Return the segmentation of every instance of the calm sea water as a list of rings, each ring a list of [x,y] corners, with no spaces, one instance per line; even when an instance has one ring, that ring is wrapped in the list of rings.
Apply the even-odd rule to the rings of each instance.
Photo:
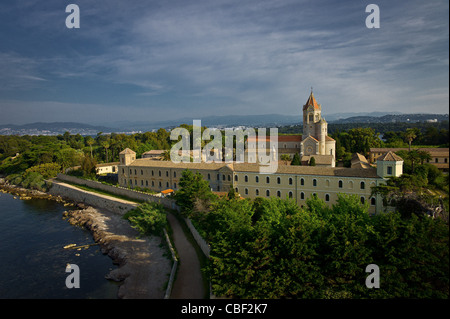
[[[69,208],[53,201],[32,199],[26,200],[14,199],[14,195],[0,193],[0,298],[7,299],[11,298],[18,299],[24,298],[31,299],[37,298],[60,299],[74,298],[79,299],[108,299],[117,297],[118,284],[107,280],[103,277],[116,267],[112,262],[111,258],[101,253],[99,246],[93,246],[80,251],[72,249],[62,249],[69,244],[85,245],[94,243],[90,232],[83,228],[72,226],[62,218],[62,213]],[[67,264],[77,264],[80,271],[80,288],[67,288],[65,282],[70,273],[65,272]]]

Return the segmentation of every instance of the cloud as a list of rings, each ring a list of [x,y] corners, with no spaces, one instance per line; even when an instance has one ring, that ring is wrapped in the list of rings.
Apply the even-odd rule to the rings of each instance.
[[[306,101],[311,85],[327,113],[368,110],[391,111],[394,104],[401,111],[420,109],[422,96],[433,95],[429,109],[445,113],[444,102],[448,101],[448,34],[448,18],[442,12],[448,12],[448,2],[442,1],[425,3],[420,1],[397,2],[379,1],[381,13],[381,29],[371,31],[365,27],[365,4],[349,1],[238,1],[232,0],[210,1],[134,1],[110,0],[107,5],[79,0],[82,27],[78,30],[70,30],[60,27],[66,16],[59,1],[49,1],[41,8],[37,2],[21,11],[27,13],[19,18],[25,31],[32,30],[42,44],[33,52],[20,49],[19,41],[36,41],[29,37],[18,38],[7,51],[0,51],[0,85],[9,92],[8,98],[19,100],[20,93],[14,98],[13,91],[29,90],[28,100],[36,96],[39,100],[64,102],[84,110],[81,102],[104,111],[106,105],[116,105],[113,109],[118,115],[119,105],[134,112],[119,112],[124,116],[159,116],[164,119],[188,115],[284,113],[300,115],[300,105]],[[45,88],[37,95],[30,94],[35,88]],[[80,94],[66,94],[70,89]],[[432,88],[441,93],[430,94]],[[19,11],[9,10],[11,16]],[[51,19],[45,24],[41,18]]]

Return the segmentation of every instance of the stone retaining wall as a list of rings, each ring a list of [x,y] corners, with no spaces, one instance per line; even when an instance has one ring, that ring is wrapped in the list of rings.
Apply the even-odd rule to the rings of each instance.
[[[137,207],[139,205],[135,203],[126,202],[122,200],[113,198],[99,194],[93,193],[76,188],[72,187],[69,185],[64,185],[55,181],[54,181],[49,191],[50,195],[58,195],[63,198],[67,198],[72,201],[84,203],[87,205],[105,209],[109,211],[123,215],[128,211]]]

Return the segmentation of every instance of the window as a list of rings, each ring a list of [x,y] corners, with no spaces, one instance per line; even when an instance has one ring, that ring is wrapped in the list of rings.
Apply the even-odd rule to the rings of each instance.
[[[259,183],[259,176],[255,176],[255,182],[258,183]]]
[[[289,190],[288,196],[290,199],[293,198],[293,193],[290,191]]]
[[[151,174],[153,177],[154,175],[154,171],[152,169]]]
[[[143,180],[141,180],[141,186],[143,186],[144,182],[143,184]]]
[[[313,186],[316,187],[317,185],[317,180],[315,179],[313,179]]]
[[[227,178],[228,181],[231,181],[231,175],[228,175]]]
[[[246,196],[247,194],[248,196],[248,188],[245,188],[244,192]]]
[[[141,175],[143,175],[143,170],[141,170]]]
[[[248,182],[248,177],[249,176],[245,175],[244,180],[246,182]]]
[[[365,189],[365,183],[363,180],[360,184],[360,189],[363,189],[361,190]]]
[[[338,185],[339,188],[343,188],[343,184],[342,180],[339,180]]]
[[[210,173],[207,174],[207,179],[210,180],[211,176],[210,178]]]
[[[266,190],[266,196],[269,197],[270,195],[270,190]]]
[[[277,191],[277,197],[281,197],[281,191]]]
[[[176,178],[176,172],[174,172],[174,176],[172,177]]]
[[[156,186],[154,185],[154,181],[152,181],[152,187]]]
[[[146,185],[148,188],[148,180],[146,180]]]
[[[279,177],[277,177],[277,184],[281,184],[281,178]]]
[[[304,200],[305,196],[305,194],[306,193],[302,192],[300,194],[300,199],[303,200]]]
[[[217,174],[217,180],[220,180],[220,174]]]
[[[259,189],[256,189],[255,192],[256,196],[259,196]]]
[[[174,189],[178,188],[177,187],[177,184],[175,182],[174,184]]]
[[[226,177],[224,173],[222,176],[222,180],[225,181]]]
[[[162,186],[161,181],[159,181],[159,186],[161,189]]]
[[[169,182],[166,182],[166,187],[169,188]]]
[[[238,175],[235,175],[234,180],[237,181],[238,181]]]
[[[392,166],[388,166],[387,169],[387,173],[388,175],[392,175],[393,171],[392,173]]]
[[[289,185],[292,185],[293,183],[293,179],[291,178],[289,178]]]
[[[166,171],[166,177],[169,177],[169,171]]]
[[[361,203],[364,204],[365,202],[365,198],[362,196],[360,199]]]
[[[371,199],[371,205],[374,206],[376,205],[376,200],[373,196]]]
[[[300,180],[300,185],[304,186],[302,185],[304,185],[304,180],[302,177]]]
[[[161,177],[161,171],[159,171],[159,177]]]
[[[435,163],[438,163],[438,158],[435,158]]]
[[[137,170],[135,168],[134,173],[136,176],[137,174]]]
[[[325,200],[327,203],[330,199],[330,196],[331,195],[327,194],[325,196]]]
[[[268,175],[266,178],[266,183],[270,184],[268,183],[270,183],[270,178]]]

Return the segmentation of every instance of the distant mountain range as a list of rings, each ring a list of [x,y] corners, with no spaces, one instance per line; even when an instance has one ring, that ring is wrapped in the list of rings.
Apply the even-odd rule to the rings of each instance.
[[[160,128],[164,128],[168,129],[176,127],[182,124],[192,124],[194,119],[199,119],[199,118],[180,118],[182,119],[150,122],[134,121],[120,121],[112,123],[108,123],[108,127],[101,125],[94,125],[71,122],[62,122],[44,123],[40,122],[21,125],[0,125],[0,135],[56,135],[68,132],[72,134],[91,135],[95,135],[99,132],[108,133],[130,133],[150,131],[156,130]],[[249,127],[275,127],[301,124],[301,120],[300,116],[295,116],[275,114],[267,114],[265,115],[247,115],[211,116],[200,118],[201,121],[202,126],[223,128],[240,126]],[[449,121],[449,114],[408,114],[381,112],[371,112],[369,113],[344,113],[323,115],[327,122],[339,124],[344,123],[383,123],[402,122]]]

